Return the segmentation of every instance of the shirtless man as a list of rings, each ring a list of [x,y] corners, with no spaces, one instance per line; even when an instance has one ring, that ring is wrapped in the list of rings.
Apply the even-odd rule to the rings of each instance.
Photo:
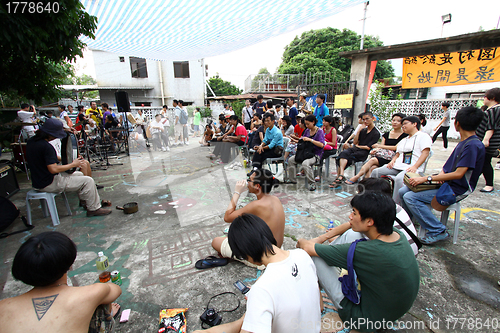
[[[265,221],[271,230],[277,243],[277,246],[281,248],[284,239],[285,217],[283,206],[278,198],[269,194],[273,186],[278,182],[269,170],[263,169],[252,173],[247,181],[243,180],[237,182],[233,196],[224,216],[224,221],[231,223],[237,217],[245,213],[249,214],[253,214]],[[224,257],[231,258],[232,254],[226,237],[216,237],[212,242],[212,247]],[[236,210],[237,201],[247,185],[249,192],[256,194],[257,200],[251,202],[242,208]],[[257,266],[243,259],[242,262],[251,267],[255,267],[259,269],[265,269],[263,265]]]
[[[88,286],[76,287],[67,286],[67,272],[74,263],[77,253],[76,243],[60,232],[45,232],[35,236],[31,237],[19,248],[12,265],[12,273],[15,279],[19,280],[34,287],[29,291],[19,296],[0,301],[0,333],[23,332],[49,332],[53,333],[66,332],[80,333],[93,332],[99,332],[97,325],[103,324],[106,328],[106,332],[111,331],[113,324],[113,317],[119,310],[119,304],[113,303],[121,294],[121,288],[113,283],[96,283]]]

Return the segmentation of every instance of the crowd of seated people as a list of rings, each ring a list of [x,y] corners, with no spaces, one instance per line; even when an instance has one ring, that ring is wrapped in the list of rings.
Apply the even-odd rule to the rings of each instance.
[[[486,153],[484,141],[475,134],[479,127],[490,121],[485,113],[473,106],[459,109],[452,124],[460,135],[460,141],[447,160],[439,174],[427,176],[423,173],[431,151],[432,141],[429,135],[421,130],[423,119],[398,113],[392,115],[392,129],[380,137],[371,112],[363,113],[360,118],[363,124],[353,137],[353,145],[338,154],[338,176],[334,185],[356,185],[357,194],[352,198],[349,220],[309,240],[299,239],[294,250],[283,249],[286,222],[283,204],[271,191],[279,182],[270,171],[261,166],[266,158],[284,155],[288,158],[288,183],[296,183],[297,167],[303,168],[310,190],[314,190],[316,186],[311,166],[320,162],[327,152],[336,155],[338,124],[332,116],[324,115],[321,127],[314,113],[305,116],[302,112],[296,115],[297,126],[293,126],[285,108],[282,114],[271,111],[267,102],[260,115],[249,114],[250,123],[247,130],[236,115],[221,116],[216,138],[209,124],[205,129],[204,143],[215,146],[213,157],[219,157],[224,164],[229,162],[228,151],[232,145],[243,145],[247,136],[252,136],[248,144],[255,150],[248,179],[237,182],[223,219],[230,224],[227,237],[215,237],[211,246],[224,258],[231,258],[264,272],[246,295],[248,299],[245,315],[237,321],[210,328],[206,332],[320,332],[323,306],[320,288],[324,290],[338,311],[341,320],[351,329],[370,333],[378,323],[399,320],[412,306],[419,291],[418,245],[414,220],[427,232],[418,240],[426,246],[449,238],[445,226],[436,218],[431,209],[443,211],[453,202],[460,202],[474,191],[483,169]],[[34,138],[28,149],[36,149],[34,142],[44,149],[39,158],[47,161],[39,171],[44,181],[34,187],[56,189],[54,172],[66,169],[57,166],[57,157],[46,141],[63,135],[62,124],[48,121],[44,136]],[[15,260],[16,277],[36,288],[11,302],[0,301],[0,316],[12,315],[35,295],[46,295],[40,287],[60,288],[74,256],[61,265],[61,271],[43,283],[25,278],[20,269],[21,259]],[[99,304],[110,304],[119,294],[119,290],[96,290],[97,295],[92,301],[80,325],[86,326]],[[81,178],[92,191],[86,198],[89,216],[109,214],[102,207],[92,180]],[[411,188],[427,182],[444,182],[443,188],[452,193],[444,196],[441,189],[413,192]],[[347,180],[344,173],[349,164],[367,160],[359,173]],[[237,210],[238,201],[245,190],[257,198]],[[41,241],[30,239],[20,248],[20,254],[30,244]],[[416,174],[405,185],[402,178],[408,173]],[[71,242],[61,238],[61,246],[72,248]],[[309,155],[303,153],[301,146],[309,146]],[[56,327],[61,323],[54,317],[50,323]],[[291,142],[284,152],[284,137]],[[32,327],[41,324],[33,319],[29,319]],[[106,305],[108,313],[115,309]],[[65,305],[63,297],[57,304]],[[294,144],[295,150],[287,149]]]

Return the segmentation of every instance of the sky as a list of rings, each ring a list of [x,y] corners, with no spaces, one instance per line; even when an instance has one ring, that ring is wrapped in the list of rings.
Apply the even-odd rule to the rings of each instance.
[[[481,28],[487,30],[496,28],[500,18],[500,0],[477,0],[472,2],[444,0],[371,0],[368,6],[365,30],[366,35],[378,36],[385,45],[392,45],[438,38],[452,36],[469,33],[476,32]],[[205,62],[208,66],[209,78],[218,73],[221,78],[234,84],[243,89],[245,79],[251,74],[257,74],[260,68],[266,67],[271,73],[275,72],[281,62],[281,58],[285,47],[297,36],[308,30],[330,27],[341,29],[347,28],[361,34],[364,3],[350,8],[334,16],[314,22],[304,27],[297,29],[243,49],[213,57],[206,58]],[[84,52],[84,58],[77,62],[77,73],[84,72],[95,77],[91,56],[91,52]],[[402,59],[392,60],[396,76],[402,76]],[[272,19],[278,15],[286,15],[285,11],[279,11],[262,15],[262,19]],[[443,26],[441,16],[452,13],[452,21]],[[254,13],[248,17],[249,24],[255,24]]]

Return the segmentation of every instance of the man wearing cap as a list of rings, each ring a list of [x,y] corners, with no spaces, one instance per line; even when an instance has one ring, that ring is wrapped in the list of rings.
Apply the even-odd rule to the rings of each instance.
[[[306,99],[307,95],[305,92],[302,92],[299,97],[299,110],[307,115],[312,114],[312,111],[311,106],[307,101]]]
[[[31,170],[32,184],[34,188],[44,192],[55,193],[77,191],[80,199],[87,210],[87,216],[99,216],[111,214],[111,210],[101,208],[101,201],[93,179],[78,171],[70,175],[64,171],[79,167],[85,167],[83,159],[81,157],[66,165],[58,165],[58,161],[56,153],[49,141],[53,140],[57,138],[64,139],[67,135],[63,128],[62,122],[56,119],[47,119],[43,126],[34,137],[28,140],[26,153],[28,164]],[[112,205],[109,201],[105,205]]]

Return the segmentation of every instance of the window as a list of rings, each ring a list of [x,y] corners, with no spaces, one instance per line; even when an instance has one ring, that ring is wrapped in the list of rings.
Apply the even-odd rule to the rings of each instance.
[[[177,78],[188,78],[190,77],[189,72],[189,62],[187,61],[183,61],[185,62],[175,62],[173,63],[174,67],[174,77]]]
[[[125,58],[122,56],[120,56],[119,59],[120,62],[125,62]]]
[[[142,58],[140,58],[130,57],[131,75],[135,78],[147,78],[148,76],[147,71],[146,60]]]

